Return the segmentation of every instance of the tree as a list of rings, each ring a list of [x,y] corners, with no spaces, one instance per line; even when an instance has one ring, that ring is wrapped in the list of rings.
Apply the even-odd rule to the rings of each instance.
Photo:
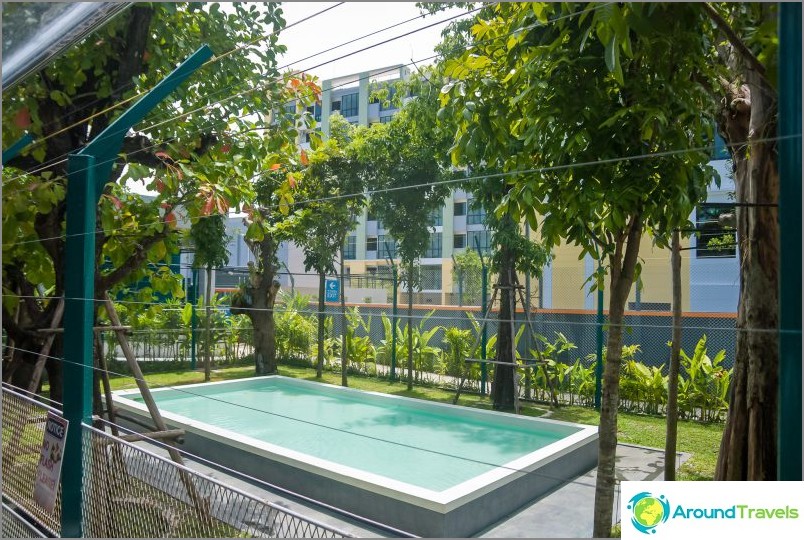
[[[481,296],[482,278],[482,263],[479,255],[473,246],[467,246],[464,252],[453,256],[454,262],[452,272],[454,281],[460,283],[461,304],[466,303],[477,305],[480,301]]]
[[[44,336],[35,330],[50,326],[64,287],[64,226],[67,153],[77,151],[87,140],[107,127],[138,93],[148,90],[205,42],[218,54],[243,46],[245,50],[223,57],[185,82],[152,112],[152,116],[124,139],[123,152],[98,204],[96,291],[100,300],[106,291],[119,291],[147,277],[151,286],[138,291],[139,300],[149,301],[151,291],[182,295],[180,279],[166,271],[165,258],[178,249],[179,232],[175,228],[177,208],[187,211],[210,204],[238,205],[240,187],[225,177],[213,184],[205,174],[225,158],[225,144],[219,144],[228,123],[249,106],[259,122],[263,120],[264,96],[277,86],[275,55],[283,50],[270,32],[285,25],[276,4],[260,10],[236,3],[228,14],[216,4],[151,3],[136,4],[38,73],[3,95],[3,140],[17,140],[25,129],[39,140],[3,168],[3,327],[17,348],[6,373],[15,384],[26,386]],[[61,364],[49,359],[47,367],[52,399],[61,400]],[[142,181],[159,194],[150,202],[128,190],[126,181]],[[49,356],[60,358],[62,344],[59,336]],[[21,8],[8,4],[3,12]],[[258,85],[261,92],[248,91]],[[12,316],[19,305],[19,317]]]
[[[310,157],[310,165],[305,174],[301,188],[301,197],[311,202],[304,204],[307,210],[301,219],[300,227],[303,232],[301,243],[305,256],[305,270],[314,269],[319,276],[318,325],[318,340],[316,370],[318,378],[322,377],[324,358],[325,309],[325,279],[327,274],[335,273],[336,256],[344,244],[347,235],[354,226],[354,217],[365,204],[362,181],[356,170],[354,159],[345,152],[351,137],[352,126],[341,115],[333,115],[330,119],[330,138],[317,147]]]
[[[566,239],[602,263],[609,279],[609,326],[600,423],[600,447],[595,504],[594,537],[608,536],[611,532],[623,315],[630,288],[639,275],[638,255],[643,235],[649,232],[657,245],[667,247],[670,231],[685,224],[694,204],[702,199],[711,176],[706,153],[689,149],[702,147],[713,131],[707,114],[712,108],[706,89],[689,74],[707,74],[705,32],[695,7],[635,4],[576,5],[539,3],[495,5],[493,18],[479,20],[473,28],[474,46],[457,61],[447,63],[445,74],[456,80],[445,97],[455,101],[454,110],[461,111],[455,155],[458,160],[465,154],[510,174],[508,181],[510,188],[496,212],[525,218],[550,246]],[[595,286],[603,286],[603,275],[597,274]],[[538,172],[513,174],[540,167]]]
[[[719,452],[715,476],[717,480],[775,480],[777,476],[778,392],[779,258],[780,246],[777,208],[779,185],[776,133],[777,119],[777,4],[701,4],[700,9],[713,23],[718,76],[709,89],[719,106],[717,117],[718,130],[729,145],[736,189],[737,215],[737,233],[739,245],[740,290],[737,318],[737,343],[727,419]]]
[[[258,375],[277,373],[276,334],[273,312],[280,288],[277,278],[280,268],[277,252],[283,241],[301,241],[302,235],[301,223],[310,207],[295,202],[308,160],[306,152],[299,150],[296,143],[299,128],[306,129],[314,124],[311,114],[305,110],[320,97],[320,89],[309,75],[286,73],[284,83],[272,97],[271,101],[276,112],[270,125],[260,127],[261,133],[257,134],[252,131],[241,131],[238,145],[242,154],[232,160],[231,173],[251,181],[252,190],[248,195],[248,201],[243,208],[246,213],[244,223],[247,227],[244,240],[257,261],[249,264],[249,278],[232,297],[232,313],[241,313],[250,317],[254,330],[254,343],[255,370]],[[301,114],[284,111],[284,104],[297,103]]]
[[[672,240],[671,270],[672,280],[672,308],[673,314],[671,352],[669,367],[667,390],[666,423],[665,465],[664,480],[669,481],[675,480],[677,440],[678,402],[678,390],[682,331],[681,282],[681,255],[680,232],[674,230]]]
[[[371,196],[370,203],[398,245],[397,253],[405,270],[400,279],[408,287],[408,389],[412,388],[413,374],[413,290],[419,283],[415,265],[416,260],[424,254],[430,241],[432,213],[440,210],[449,191],[447,185],[435,183],[445,175],[443,164],[448,146],[447,134],[440,130],[432,120],[436,114],[431,104],[436,102],[437,89],[425,78],[413,77],[406,91],[397,90],[397,96],[410,93],[415,95],[389,123],[376,125],[356,132],[353,141],[353,150],[361,163],[366,184],[377,190]]]
[[[227,248],[229,240],[226,230],[226,214],[213,214],[207,217],[198,219],[191,226],[189,234],[194,246],[194,259],[193,264],[194,268],[206,268],[205,319],[205,338],[204,363],[205,381],[210,381],[211,357],[210,349],[212,338],[210,325],[211,321],[212,287],[212,269],[227,264],[230,255]]]
[[[502,178],[485,178],[471,183],[469,187],[478,203],[486,210],[485,224],[492,236],[493,254],[491,258],[491,270],[498,275],[499,296],[500,308],[498,314],[497,342],[494,369],[494,381],[491,392],[492,403],[495,410],[515,411],[517,388],[514,382],[516,376],[515,325],[510,322],[515,320],[516,314],[513,308],[517,300],[517,293],[514,287],[518,286],[516,271],[538,276],[551,257],[549,248],[526,238],[521,229],[519,220],[515,219],[509,211],[499,212],[498,208],[510,193],[512,187]]]

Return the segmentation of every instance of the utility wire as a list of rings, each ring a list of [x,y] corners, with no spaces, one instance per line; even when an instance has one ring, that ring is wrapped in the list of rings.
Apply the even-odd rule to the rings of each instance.
[[[530,312],[532,325],[559,325],[589,327],[603,326],[608,327],[617,326],[608,321],[604,323],[575,321],[569,321],[562,319],[545,319],[545,308],[532,308]],[[801,330],[789,330],[774,328],[741,328],[733,326],[694,326],[682,324],[681,329],[712,331],[722,331],[742,333],[779,332],[799,334]],[[274,308],[258,308],[223,306],[209,306],[212,311],[224,312],[233,310],[251,312],[284,312],[288,310],[278,303]],[[431,315],[409,315],[400,313],[396,318],[406,320],[422,320],[427,319],[435,321],[441,320],[454,322],[458,320],[469,320],[461,316]],[[419,304],[414,309],[430,311],[447,308],[465,312],[480,311],[480,306],[452,306]],[[337,305],[333,309],[321,311],[314,309],[296,311],[301,315],[313,316],[318,314],[337,316],[354,314],[348,309],[342,312]],[[2,297],[33,298],[40,300],[56,300],[60,299],[77,301],[102,303],[106,300],[97,299],[64,297],[34,297],[3,294]],[[472,316],[471,320],[480,323],[527,323],[522,318],[502,319],[492,317]],[[622,327],[672,330],[676,326],[672,324],[639,324],[625,321],[618,326]],[[630,310],[624,317],[638,316],[643,317],[659,317],[666,318],[670,315],[661,315],[654,311]],[[113,300],[116,304],[156,306],[165,305],[155,301]],[[388,308],[391,304],[359,304],[355,306],[371,310]],[[166,307],[161,311],[183,311],[183,308]],[[358,314],[362,317],[378,314],[364,311]],[[586,310],[592,316],[595,310]]]
[[[714,149],[714,145],[703,146],[613,158],[541,167],[464,177],[460,177],[405,186],[398,186],[317,198],[297,200],[290,206],[297,207],[306,204],[368,196],[411,189],[420,189],[432,186],[458,184],[471,181],[504,178],[512,176],[552,172],[617,163],[626,161],[651,159],[691,153],[704,152]],[[71,236],[81,236],[91,234],[101,234],[105,231],[93,231],[85,233],[79,233],[3,244],[3,247],[7,247],[67,238]],[[755,139],[750,142],[769,142],[789,139],[800,138],[801,134],[790,135]],[[168,223],[163,219],[152,222],[140,223],[139,227]],[[260,172],[251,177],[250,181],[256,180],[268,173]],[[747,143],[742,142],[730,144],[734,147]],[[109,232],[125,230],[120,228]],[[212,217],[212,215],[198,218]],[[133,233],[126,236],[134,236]],[[127,235],[116,235],[120,237]]]
[[[248,47],[252,46],[258,42],[278,34],[282,31],[290,28],[307,21],[341,5],[346,2],[340,2],[336,4],[328,7],[280,29],[258,37],[238,47],[207,60],[199,69],[207,67],[232,54],[243,50]],[[27,148],[35,148],[50,139],[72,129],[97,117],[107,113],[146,94],[151,90],[147,90],[134,95],[76,122],[38,139],[31,145]]]
[[[147,131],[167,124],[171,122],[224,103],[246,94],[261,90],[272,84],[282,81],[282,76],[274,78],[255,87],[227,96],[219,100],[211,102],[205,105],[180,114],[163,121],[139,129],[139,131]],[[431,24],[388,39],[383,41],[343,55],[337,58],[323,62],[303,70],[298,70],[290,75],[297,75],[346,58],[359,53],[413,34],[431,27],[472,13],[483,8],[477,8]],[[6,181],[4,184],[13,180],[26,174],[34,174],[68,161],[64,157],[70,153],[67,152],[53,159],[64,158],[58,161],[52,162],[21,174]],[[347,42],[330,48],[315,54],[308,56],[306,59],[321,55],[341,47],[346,44],[354,42],[369,36],[397,26],[403,23],[398,23]],[[204,129],[218,123],[226,124],[232,120],[232,117],[228,119],[217,121],[212,124],[196,130],[186,133],[186,135],[200,132]],[[129,154],[141,153],[145,150],[154,148],[162,144],[166,141],[162,141],[140,149]],[[91,119],[90,117],[61,130],[62,132]],[[212,93],[207,96],[216,95],[236,85],[230,85],[230,86]],[[43,143],[47,138],[60,134],[58,132],[39,140],[35,144]],[[434,55],[418,61],[423,61],[435,58],[439,55]],[[350,81],[332,88],[350,85]],[[94,117],[109,111],[109,110],[94,114]],[[155,118],[164,117],[164,114],[158,114]],[[286,103],[294,103],[297,99],[293,99]],[[249,113],[236,118],[242,118],[251,114]],[[385,71],[391,72],[397,68],[393,68]],[[134,97],[138,97],[148,92],[144,92]],[[276,69],[282,69],[292,64],[287,65]],[[375,76],[381,73],[374,73]],[[117,161],[117,157],[112,161]]]

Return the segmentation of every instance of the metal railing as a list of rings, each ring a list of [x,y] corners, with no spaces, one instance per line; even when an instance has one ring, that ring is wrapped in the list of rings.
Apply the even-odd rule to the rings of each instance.
[[[33,494],[48,410],[61,414],[58,410],[4,383],[2,387],[2,496],[27,514],[50,536],[60,536],[61,524],[61,496],[60,489],[53,513],[46,512],[34,501]]]
[[[84,504],[83,529],[85,537],[208,537],[335,538],[351,537],[347,533],[227,485],[98,429],[83,424],[84,451]],[[33,500],[35,477],[47,410],[58,411],[4,383],[2,405],[3,447],[3,496],[27,514],[51,536],[60,536],[60,497],[52,515],[41,509]],[[24,520],[9,523],[8,535],[4,518],[3,537],[14,537],[23,532]]]
[[[0,520],[2,523],[2,528],[0,528],[0,532],[3,538],[46,538],[46,535],[35,527],[10,506],[3,501],[0,511]]]

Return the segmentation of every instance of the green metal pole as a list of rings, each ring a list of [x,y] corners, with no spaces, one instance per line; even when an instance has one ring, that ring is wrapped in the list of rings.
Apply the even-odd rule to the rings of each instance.
[[[196,370],[197,352],[197,339],[196,334],[197,322],[197,314],[196,309],[198,298],[198,279],[199,275],[198,268],[192,268],[192,284],[190,289],[191,315],[191,359],[190,366],[191,370]]]
[[[779,134],[782,138],[778,144],[778,157],[780,186],[779,201],[780,244],[783,248],[780,252],[780,325],[778,461],[778,479],[785,481],[802,481],[802,305],[801,290],[802,268],[802,226],[801,222],[802,202],[802,68],[802,5],[798,2],[781,2],[779,12]]]
[[[392,338],[391,363],[390,380],[395,382],[396,378],[397,328],[398,314],[398,273],[396,265],[392,265],[392,272],[393,284],[392,288],[393,292],[392,305]]]
[[[594,402],[596,410],[600,410],[602,393],[603,359],[603,342],[604,336],[603,329],[604,321],[603,306],[604,302],[603,297],[603,290],[598,284],[597,297],[597,309],[596,332],[596,351],[597,361],[595,371],[595,391]]]
[[[482,321],[481,348],[481,395],[486,396],[487,376],[487,366],[485,362],[486,358],[487,340],[487,321]],[[485,318],[486,317],[487,305],[488,269],[484,261],[482,267],[481,286],[481,312]]]
[[[84,503],[83,490],[84,468],[87,463],[82,442],[82,423],[90,424],[92,411],[93,351],[95,252],[95,235],[87,232],[96,230],[97,184],[94,177],[96,160],[94,155],[73,155],[68,157],[68,184],[66,198],[67,207],[65,261],[65,301],[64,322],[63,409],[64,417],[69,423],[63,456],[61,537],[83,537],[82,519]]]
[[[34,139],[30,133],[26,133],[6,150],[2,152],[2,164],[5,165],[10,160],[17,156],[22,150],[32,143]]]
[[[211,49],[204,45],[115,120],[77,153],[68,156],[68,171],[65,258],[65,285],[63,403],[64,417],[70,422],[63,455],[61,537],[83,537],[84,480],[86,472],[84,466],[91,458],[82,444],[83,434],[82,423],[90,424],[92,407],[94,299],[96,214],[98,201],[115,163],[126,133],[212,55]]]

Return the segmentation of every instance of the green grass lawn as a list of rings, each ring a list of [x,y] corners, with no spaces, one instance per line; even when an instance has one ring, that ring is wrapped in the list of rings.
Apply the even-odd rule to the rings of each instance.
[[[709,480],[713,478],[719,445],[723,429],[723,424],[704,424],[697,422],[678,420],[678,451],[691,453],[691,458],[683,464],[678,475],[678,480]],[[665,442],[665,418],[620,412],[618,419],[618,440],[622,442],[663,449]],[[408,391],[406,383],[351,375],[349,379],[349,386],[357,389],[448,403],[452,402],[455,392],[432,387],[415,386]],[[151,388],[204,382],[204,371],[178,371],[144,375]],[[575,406],[563,406],[552,411],[550,418],[572,422],[595,425],[599,424],[599,414],[596,410]],[[254,366],[241,366],[214,370],[211,376],[212,381],[230,380],[254,376]],[[279,366],[280,375],[314,381],[318,380],[313,369],[301,367]],[[487,397],[471,394],[462,394],[459,405],[490,409],[492,404]],[[532,416],[546,415],[549,407],[525,402],[521,413]],[[112,390],[136,388],[136,382],[130,377],[111,378]],[[340,385],[341,373],[324,372],[321,382]]]

